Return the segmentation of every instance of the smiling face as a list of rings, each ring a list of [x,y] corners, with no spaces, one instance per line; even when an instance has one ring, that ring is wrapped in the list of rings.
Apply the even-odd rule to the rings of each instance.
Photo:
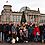
[[[19,31],[22,32],[22,30]]]
[[[30,25],[31,27],[33,26],[31,25]]]
[[[11,25],[11,23],[8,24]]]

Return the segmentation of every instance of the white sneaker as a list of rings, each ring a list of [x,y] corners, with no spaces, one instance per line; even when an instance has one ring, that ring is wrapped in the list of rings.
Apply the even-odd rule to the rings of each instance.
[[[15,39],[13,38],[11,42],[14,44],[15,43]]]
[[[28,41],[25,42],[28,43]]]

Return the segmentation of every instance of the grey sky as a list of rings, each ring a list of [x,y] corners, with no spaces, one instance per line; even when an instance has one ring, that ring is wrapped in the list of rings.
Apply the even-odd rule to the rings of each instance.
[[[27,6],[31,9],[34,10],[38,10],[36,9],[40,8],[40,12],[43,13],[45,13],[45,0],[0,0],[0,15],[2,10],[3,10],[3,7],[6,3],[7,5],[6,1],[8,1],[8,4],[11,4],[12,6],[12,10],[15,11],[19,11],[21,7]]]

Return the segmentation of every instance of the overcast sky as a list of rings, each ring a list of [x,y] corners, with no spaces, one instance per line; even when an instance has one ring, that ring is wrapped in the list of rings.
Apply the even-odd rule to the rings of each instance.
[[[43,13],[45,13],[45,0],[0,0],[0,15],[2,10],[3,10],[3,6],[7,4],[13,5],[12,6],[12,10],[15,11],[19,11],[21,8],[22,7],[26,6],[33,10],[38,10],[36,9],[40,8],[40,12]],[[8,1],[8,3],[5,2]]]

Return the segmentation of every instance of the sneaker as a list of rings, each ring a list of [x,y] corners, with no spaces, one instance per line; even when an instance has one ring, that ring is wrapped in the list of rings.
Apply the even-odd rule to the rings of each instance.
[[[28,43],[28,41],[25,42]]]

